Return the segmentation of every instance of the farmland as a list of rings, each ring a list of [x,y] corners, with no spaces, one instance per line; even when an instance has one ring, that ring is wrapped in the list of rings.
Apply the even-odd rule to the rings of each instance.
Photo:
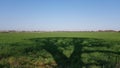
[[[119,68],[120,64],[120,33],[118,32],[11,32],[9,33],[0,33],[0,68]]]

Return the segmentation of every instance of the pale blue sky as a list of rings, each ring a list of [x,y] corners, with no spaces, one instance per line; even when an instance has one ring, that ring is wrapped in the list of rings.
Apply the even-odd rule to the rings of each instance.
[[[0,30],[109,30],[120,30],[120,0],[0,0]]]

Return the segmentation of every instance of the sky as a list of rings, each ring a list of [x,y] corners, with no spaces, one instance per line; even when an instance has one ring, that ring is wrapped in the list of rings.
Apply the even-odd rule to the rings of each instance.
[[[55,31],[59,30],[70,31],[68,30],[77,31],[96,30],[120,30],[120,0],[0,0],[0,30],[31,30],[31,31],[35,30],[46,31]]]

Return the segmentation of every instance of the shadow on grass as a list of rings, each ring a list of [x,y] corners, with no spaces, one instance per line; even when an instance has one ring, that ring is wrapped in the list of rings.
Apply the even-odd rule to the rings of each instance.
[[[0,53],[0,60],[2,60],[2,58],[8,58],[12,56],[12,57],[17,56],[23,56],[25,55],[26,57],[30,56],[28,57],[32,56],[32,60],[33,59],[37,57],[37,59],[41,56],[45,58],[45,59],[51,57],[47,54],[50,54],[54,60],[57,65],[50,66],[53,68],[55,67],[56,68],[119,68],[120,66],[120,52],[119,50],[115,50],[115,46],[113,45],[117,45],[114,43],[99,39],[87,38],[77,38],[57,37],[50,37],[48,38],[38,38],[26,39],[31,43],[23,42],[14,43],[8,46],[3,46]],[[8,64],[8,68],[9,66],[13,67],[18,63],[19,68],[21,68],[22,65],[31,65],[32,67],[31,61],[25,61],[28,59],[19,60],[12,58],[13,59],[11,64]],[[7,66],[0,64],[0,68],[5,67]],[[50,67],[45,67],[48,68]],[[29,63],[31,64],[28,64]],[[33,65],[34,67],[34,64]]]
[[[98,66],[102,68],[115,68],[117,62],[120,62],[120,57],[119,59],[120,52],[113,51],[113,50],[109,48],[111,48],[113,44],[110,43],[103,40],[97,39],[81,38],[32,38],[34,39],[30,39],[33,43],[34,41],[36,45],[40,46],[52,55],[54,59],[57,64],[57,68],[81,68],[85,67],[86,68],[91,68],[89,67],[93,68],[93,66]],[[69,46],[73,46],[73,50],[69,57],[66,56],[60,48],[61,47],[65,49]],[[114,58],[111,56],[116,56],[115,60],[112,60],[111,57]],[[98,57],[94,57],[99,53],[101,54],[97,56]],[[93,57],[92,53],[93,54],[95,55]],[[92,56],[90,57],[91,54]],[[86,57],[88,58],[83,58]],[[96,58],[99,57],[101,58]],[[114,61],[116,62],[111,62]],[[85,55],[87,56],[84,56]],[[105,58],[107,59],[104,59]],[[88,61],[85,61],[86,60]],[[113,61],[110,61],[111,60]]]

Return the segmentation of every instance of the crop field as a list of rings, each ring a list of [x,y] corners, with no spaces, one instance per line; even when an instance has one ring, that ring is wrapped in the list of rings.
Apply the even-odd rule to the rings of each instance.
[[[120,32],[10,32],[2,33],[1,31],[0,36],[0,68],[120,68]]]

